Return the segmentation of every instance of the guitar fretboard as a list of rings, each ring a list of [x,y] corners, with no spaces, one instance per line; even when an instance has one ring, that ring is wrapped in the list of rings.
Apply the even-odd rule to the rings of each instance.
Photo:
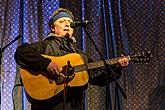
[[[98,61],[94,62],[86,64],[75,66],[74,65],[74,70],[75,72],[79,72],[85,70],[97,68],[102,67],[104,66],[104,62],[102,61]],[[110,65],[117,64],[118,63],[118,59],[120,58],[115,58],[107,60],[106,59],[106,63]]]

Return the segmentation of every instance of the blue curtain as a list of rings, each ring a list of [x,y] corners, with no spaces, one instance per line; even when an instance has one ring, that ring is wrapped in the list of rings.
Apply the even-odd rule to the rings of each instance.
[[[164,98],[165,90],[164,60],[165,52],[164,53],[165,41],[165,21],[164,6],[165,2],[161,0],[69,0],[46,0],[48,1],[40,0],[16,0],[12,1],[8,0],[0,1],[0,21],[1,49],[19,34],[23,36],[22,40],[19,40],[7,48],[5,50],[2,55],[1,76],[1,110],[13,110],[12,95],[12,89],[15,83],[19,85],[20,81],[15,79],[19,79],[19,69],[14,60],[14,54],[16,47],[27,41],[29,43],[44,39],[50,31],[47,24],[49,18],[53,11],[59,7],[63,7],[72,11],[75,16],[76,20],[90,20],[95,22],[88,25],[86,28],[92,38],[95,42],[103,56],[106,59],[117,57],[122,54],[129,55],[145,51],[151,51],[152,57],[150,63],[134,63],[130,62],[129,66],[123,70],[121,78],[118,81],[127,96],[127,100],[123,98],[120,91],[118,91],[119,99],[118,101],[114,82],[106,87],[99,87],[90,85],[87,91],[86,104],[86,109],[91,110],[91,109],[98,110],[111,110],[122,109],[126,110],[135,109],[146,109],[150,110],[163,109],[165,104]],[[92,57],[94,61],[101,59],[91,42],[82,28],[76,28],[75,34],[78,44],[77,46],[83,50],[88,55]],[[25,98],[23,89],[20,87],[15,88],[15,96],[14,98],[16,110],[26,110],[30,109],[30,105]]]

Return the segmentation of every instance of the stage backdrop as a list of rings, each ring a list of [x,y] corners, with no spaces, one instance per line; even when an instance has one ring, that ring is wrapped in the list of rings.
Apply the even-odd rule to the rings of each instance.
[[[22,38],[13,43],[3,51],[2,55],[1,74],[1,110],[13,110],[14,105],[16,110],[30,110],[30,105],[27,101],[22,87],[16,87],[14,93],[14,104],[12,101],[12,90],[15,85],[20,83],[19,72],[19,67],[14,60],[14,53],[17,47],[23,43],[27,42],[29,43],[38,41],[44,39],[50,31],[47,24],[50,16],[54,10],[61,6],[72,11],[75,16],[76,20],[90,20],[95,22],[88,25],[87,29],[90,35],[94,40],[105,59],[117,57],[123,54],[128,55],[142,52],[151,51],[152,56],[150,63],[134,63],[130,62],[129,66],[123,70],[121,78],[118,81],[125,92],[127,98],[125,100],[118,89],[119,95],[117,94],[114,82],[104,87],[99,87],[90,85],[86,92],[86,110],[114,110],[118,109],[125,110],[163,110],[165,103],[165,55],[165,0],[0,0],[0,47],[2,48],[19,35],[22,35]],[[83,29],[77,27],[75,34],[78,44],[77,46],[83,50],[86,54],[91,56],[94,61],[101,59],[90,40],[86,35]]]

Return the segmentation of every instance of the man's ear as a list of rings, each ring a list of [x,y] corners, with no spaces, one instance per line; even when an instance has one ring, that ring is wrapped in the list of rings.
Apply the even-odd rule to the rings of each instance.
[[[54,23],[52,26],[51,24],[51,31],[54,32],[55,31],[54,27]]]

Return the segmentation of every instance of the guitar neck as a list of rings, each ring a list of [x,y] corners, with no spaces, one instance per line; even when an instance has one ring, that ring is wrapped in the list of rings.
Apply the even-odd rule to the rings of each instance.
[[[79,65],[74,67],[75,72],[80,72],[81,71],[93,69],[97,68],[102,67],[105,65],[103,61],[95,61],[97,62],[87,63],[89,64]],[[112,65],[117,64],[120,57],[116,58],[114,58],[112,59],[106,60],[106,62],[108,65]],[[129,59],[130,61],[130,57],[129,56],[125,56]]]

